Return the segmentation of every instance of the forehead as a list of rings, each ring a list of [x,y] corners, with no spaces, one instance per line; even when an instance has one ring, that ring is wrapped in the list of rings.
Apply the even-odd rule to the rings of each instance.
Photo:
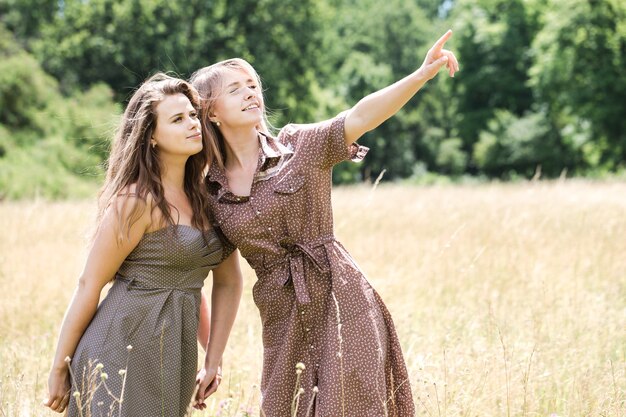
[[[227,86],[233,83],[244,83],[250,81],[256,81],[256,77],[252,74],[242,68],[224,68],[222,75],[222,85]]]
[[[154,107],[158,117],[162,116],[166,117],[186,111],[193,108],[192,104],[187,96],[181,93],[171,95],[167,95]]]

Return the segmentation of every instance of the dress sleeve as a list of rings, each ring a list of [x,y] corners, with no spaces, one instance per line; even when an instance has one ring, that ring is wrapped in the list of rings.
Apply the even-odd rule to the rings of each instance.
[[[345,160],[350,160],[354,162],[361,162],[370,149],[356,143],[346,146],[344,136],[344,128],[346,112],[343,112],[333,118],[317,123],[306,125],[290,125],[285,128],[288,139],[294,146],[302,152],[305,152],[312,163],[325,168],[330,168],[336,164]]]

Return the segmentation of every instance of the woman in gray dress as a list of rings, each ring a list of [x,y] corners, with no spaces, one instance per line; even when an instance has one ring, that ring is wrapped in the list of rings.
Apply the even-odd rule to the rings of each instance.
[[[48,383],[49,394],[43,404],[58,412],[68,411],[68,415],[184,416],[193,397],[198,358],[196,336],[207,331],[198,332],[203,283],[209,272],[213,270],[211,333],[206,348],[205,368],[200,371],[203,381],[214,392],[220,380],[219,364],[235,317],[241,295],[242,279],[236,253],[226,252],[208,217],[206,190],[202,185],[210,157],[207,139],[202,137],[198,113],[198,96],[193,87],[185,81],[158,73],[145,82],[133,95],[124,113],[109,160],[106,181],[100,194],[97,227],[85,266],[63,321]],[[114,281],[105,299],[98,305],[101,289],[110,281]]]

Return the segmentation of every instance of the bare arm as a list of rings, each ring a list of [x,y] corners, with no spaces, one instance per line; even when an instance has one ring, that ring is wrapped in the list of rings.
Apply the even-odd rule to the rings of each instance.
[[[377,127],[396,113],[421,89],[426,82],[436,76],[441,67],[446,65],[452,78],[455,72],[459,70],[458,61],[451,51],[443,49],[445,43],[452,35],[450,29],[438,40],[428,52],[422,66],[411,74],[393,84],[365,97],[349,110],[346,116],[344,130],[346,145],[350,145],[367,132]]]
[[[220,380],[219,369],[225,347],[236,316],[242,292],[243,280],[239,263],[238,251],[234,251],[231,255],[222,262],[213,272],[213,284],[211,304],[211,331],[205,357],[204,367],[199,376],[199,385],[197,400],[201,403],[216,390]]]
[[[131,228],[129,236],[120,243],[117,239],[118,221],[116,213],[110,207],[105,214],[87,258],[84,268],[79,278],[77,286],[64,317],[59,335],[57,347],[49,375],[48,386],[48,397],[43,404],[58,412],[63,412],[69,401],[69,378],[68,365],[64,359],[73,355],[80,339],[94,315],[97,308],[101,291],[106,284],[112,279],[126,257],[136,246],[143,235],[149,223],[149,210],[144,210],[144,215]]]
[[[201,294],[200,316],[199,320],[197,336],[198,341],[203,348],[206,348],[208,343],[210,332],[210,324],[211,316],[209,303],[206,295],[204,291],[202,291]]]

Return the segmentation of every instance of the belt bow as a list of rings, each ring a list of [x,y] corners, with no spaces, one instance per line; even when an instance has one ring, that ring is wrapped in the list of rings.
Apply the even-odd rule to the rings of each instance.
[[[306,304],[310,302],[310,298],[308,292],[304,275],[304,268],[303,261],[305,257],[310,261],[320,273],[327,273],[328,269],[323,264],[315,255],[313,248],[320,245],[310,246],[303,243],[296,242],[292,237],[284,237],[279,241],[279,245],[286,250],[285,258],[289,267],[289,275],[284,282],[285,286],[290,280],[293,282],[297,299],[300,304]]]

